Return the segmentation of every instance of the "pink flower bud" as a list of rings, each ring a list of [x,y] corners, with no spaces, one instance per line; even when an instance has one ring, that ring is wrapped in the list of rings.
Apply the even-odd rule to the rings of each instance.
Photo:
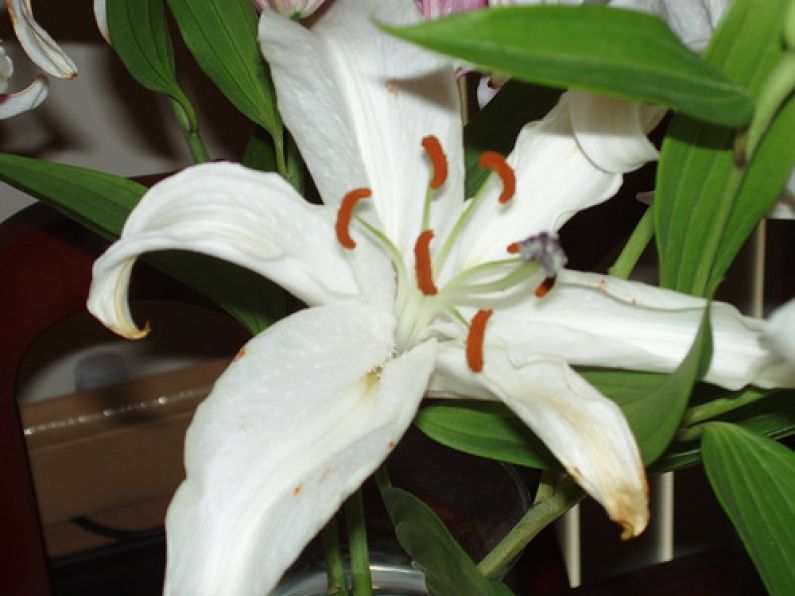
[[[488,0],[414,0],[420,10],[423,17],[427,19],[442,17],[455,13],[462,12],[484,8],[488,6]]]

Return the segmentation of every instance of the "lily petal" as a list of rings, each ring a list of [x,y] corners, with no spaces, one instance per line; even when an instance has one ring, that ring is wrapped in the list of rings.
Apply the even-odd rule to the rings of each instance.
[[[26,88],[18,92],[10,94],[0,94],[0,119],[10,118],[24,112],[34,109],[46,99],[48,92],[48,85],[45,77],[38,77]]]
[[[6,4],[15,31],[20,43],[27,54],[36,65],[46,73],[56,77],[70,79],[76,77],[78,73],[76,65],[44,29],[34,19],[30,0],[6,0]]]
[[[507,349],[517,366],[540,355],[563,358],[573,365],[591,366],[662,372],[670,372],[678,366],[692,344],[706,303],[701,299],[639,283],[593,274],[566,270],[560,274],[554,288],[542,299],[532,297],[532,288],[526,288],[521,301],[518,293],[490,305],[497,307],[488,327],[488,338]],[[795,372],[789,364],[766,347],[763,340],[764,322],[743,316],[730,304],[715,302],[711,308],[714,349],[712,363],[704,380],[734,390],[752,382],[761,387],[795,387]],[[445,330],[449,336],[453,333],[451,327]]]
[[[436,343],[428,342],[390,361],[394,320],[387,312],[357,304],[317,306],[281,320],[247,344],[241,355],[220,378],[208,399],[199,407],[187,435],[185,459],[187,478],[175,494],[167,516],[168,557],[165,596],[210,596],[225,594],[258,596],[267,595],[307,542],[321,529],[342,503],[378,466],[397,443],[412,420],[432,369]]]
[[[605,508],[610,518],[625,527],[622,537],[627,538],[640,534],[648,523],[648,492],[644,470],[637,445],[620,408],[601,394],[568,366],[562,358],[538,356],[516,362],[501,348],[489,340],[486,351],[485,366],[481,373],[472,373],[466,366],[463,350],[453,345],[442,345],[431,385],[433,390],[467,396],[484,396],[490,394],[506,403],[533,431],[547,446],[574,479]],[[488,337],[492,336],[491,324]]]
[[[795,366],[795,298],[773,312],[766,325],[765,334],[766,341],[778,354],[787,359],[792,366]]]
[[[666,112],[666,108],[579,91],[570,91],[569,98],[573,130],[581,149],[596,166],[610,173],[625,173],[636,169],[648,162],[657,160],[660,154],[645,135],[658,124]]]
[[[556,107],[542,120],[526,125],[519,134],[514,150],[507,159],[516,174],[516,195],[506,204],[500,204],[497,199],[502,190],[500,180],[492,175],[481,190],[482,196],[461,236],[458,270],[489,261],[507,258],[506,246],[543,231],[555,231],[578,211],[602,202],[616,193],[622,181],[622,175],[609,173],[596,166],[581,149],[573,132],[568,94],[564,94]]]
[[[106,0],[94,0],[93,7],[97,26],[102,36],[109,45],[112,45],[107,22]]]
[[[272,279],[307,303],[314,304],[364,297],[371,294],[394,296],[394,274],[385,256],[365,243],[360,250],[346,251],[338,243],[333,229],[334,215],[328,208],[307,203],[278,175],[254,171],[235,164],[212,163],[192,167],[153,186],[129,216],[121,236],[95,263],[87,308],[114,332],[130,338],[142,337],[147,332],[137,328],[131,320],[126,296],[131,270],[137,257],[146,252],[166,250],[187,250],[204,253],[242,266]],[[356,278],[368,281],[362,288]],[[366,271],[357,276],[356,268]]]
[[[416,22],[420,16],[412,0],[336,0],[309,30],[267,9],[263,11],[260,23],[260,43],[275,83],[280,112],[297,143],[326,205],[337,206],[345,193],[357,187],[371,187],[373,196],[362,212],[375,208],[383,230],[404,254],[410,254],[420,230],[423,202],[431,172],[420,142],[425,135],[436,135],[448,156],[448,180],[435,194],[431,226],[441,232],[451,224],[463,198],[463,162],[460,109],[453,67],[444,60],[380,31],[374,21],[398,25]]]

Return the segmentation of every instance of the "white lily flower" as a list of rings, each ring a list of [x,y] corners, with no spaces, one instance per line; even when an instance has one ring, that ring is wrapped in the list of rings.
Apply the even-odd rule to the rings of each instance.
[[[637,446],[620,409],[577,374],[569,364],[671,371],[694,340],[703,300],[601,276],[563,271],[555,288],[548,287],[562,261],[551,234],[575,212],[611,197],[620,185],[622,174],[603,171],[583,152],[572,132],[570,94],[542,121],[526,125],[508,159],[488,153],[482,163],[495,171],[478,196],[465,203],[462,133],[454,69],[444,60],[380,32],[372,19],[397,25],[415,22],[419,16],[411,0],[336,0],[309,29],[266,8],[260,20],[261,49],[271,68],[281,112],[306,161],[325,204],[308,204],[279,176],[224,163],[196,165],[152,187],[129,217],[121,237],[96,263],[88,307],[106,326],[130,338],[147,334],[132,322],[125,294],[136,257],[147,251],[182,249],[213,255],[267,276],[310,305],[275,324],[246,344],[197,412],[186,437],[186,479],[176,493],[167,517],[168,562],[165,595],[263,595],[273,588],[285,570],[343,502],[377,467],[404,434],[425,392],[503,400],[545,442],[567,470],[632,537],[643,531],[648,519],[646,479]],[[715,354],[707,379],[733,388],[754,381],[767,386],[795,380],[782,377],[781,362],[760,344],[760,325],[725,305],[714,306]]]
[[[36,78],[26,89],[13,93],[6,93],[8,82],[14,71],[13,63],[6,53],[4,48],[0,45],[0,119],[7,119],[35,108],[46,98],[48,89],[46,80],[42,77]]]
[[[76,65],[65,53],[52,38],[34,19],[30,0],[6,0],[6,6],[19,42],[32,61],[44,72],[55,77],[70,79],[76,77],[78,73]]]

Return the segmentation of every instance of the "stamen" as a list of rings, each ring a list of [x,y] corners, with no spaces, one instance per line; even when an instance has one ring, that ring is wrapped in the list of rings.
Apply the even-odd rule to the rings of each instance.
[[[515,195],[516,184],[515,173],[504,157],[500,154],[494,151],[486,151],[480,157],[479,164],[481,168],[486,168],[490,169],[500,177],[503,187],[503,191],[499,198],[499,203],[506,203]]]
[[[433,280],[430,252],[430,242],[434,236],[433,230],[425,230],[418,237],[414,247],[416,276],[418,289],[425,295],[435,295],[438,291]]]
[[[492,309],[480,309],[473,317],[470,323],[469,331],[466,343],[466,353],[467,363],[469,367],[473,372],[478,373],[482,371],[484,365],[483,348],[487,322],[493,313]]]
[[[435,190],[441,187],[447,179],[447,159],[443,149],[437,137],[432,134],[423,138],[421,143],[432,165],[433,171],[433,176],[429,184],[430,188]]]
[[[338,240],[342,246],[348,249],[355,249],[356,243],[349,234],[349,229],[354,208],[357,202],[372,195],[371,189],[366,188],[358,188],[348,192],[342,200],[338,212],[335,227],[336,233]]]
[[[546,277],[536,289],[534,293],[537,298],[542,298],[546,296],[548,292],[552,289],[556,280],[556,276]]]

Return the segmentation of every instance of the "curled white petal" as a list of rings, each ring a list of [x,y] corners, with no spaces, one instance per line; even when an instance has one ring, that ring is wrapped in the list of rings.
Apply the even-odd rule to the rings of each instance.
[[[359,286],[359,277],[381,287],[375,291],[394,295],[391,269],[385,257],[368,251],[367,244],[355,251],[347,251],[340,246],[334,233],[334,214],[324,207],[308,204],[281,177],[226,163],[212,163],[192,167],[153,186],[129,216],[121,236],[95,263],[88,303],[89,310],[112,330],[127,337],[141,337],[147,333],[132,322],[126,297],[131,269],[137,257],[146,252],[165,250],[188,250],[204,253],[242,266],[272,279],[309,304],[316,304],[365,296],[370,288]],[[356,271],[363,261],[373,266],[366,270],[373,275],[357,276]]]
[[[112,44],[107,23],[106,0],[94,0],[93,7],[96,22],[98,29],[105,40],[109,45]]]
[[[10,118],[19,114],[33,109],[37,107],[46,99],[48,92],[48,85],[45,77],[37,77],[29,86],[22,90],[11,94],[0,94],[0,119]]]
[[[448,181],[434,195],[431,226],[440,234],[450,225],[463,199],[463,158],[459,100],[453,67],[447,61],[380,31],[374,21],[397,25],[412,23],[420,18],[412,0],[336,0],[309,30],[269,10],[262,12],[259,31],[262,50],[274,80],[280,112],[298,145],[326,205],[336,206],[347,192],[358,187],[372,188],[373,196],[356,214],[365,214],[374,208],[381,229],[405,255],[411,255],[421,222],[423,202],[431,172],[420,142],[425,135],[436,135],[448,157]]]
[[[543,355],[563,358],[573,365],[605,367],[662,372],[670,372],[678,366],[692,344],[705,306],[705,300],[639,283],[595,274],[563,271],[554,287],[543,299],[533,299],[527,291],[523,300],[499,304],[489,324],[489,337],[507,347],[517,365]],[[705,380],[730,389],[738,389],[750,383],[763,387],[795,387],[795,371],[780,357],[767,348],[762,337],[764,326],[762,321],[742,316],[732,305],[717,302],[712,305],[713,359]]]
[[[78,73],[76,65],[44,29],[34,19],[30,0],[6,0],[7,9],[19,41],[26,53],[37,66],[46,73],[59,78],[74,78]]]
[[[621,175],[609,173],[595,165],[583,152],[572,130],[568,95],[564,94],[557,106],[547,114],[543,120],[526,125],[519,134],[514,150],[506,160],[516,173],[516,194],[507,204],[500,204],[497,199],[503,189],[498,176],[491,176],[481,191],[482,196],[460,238],[459,270],[486,262],[505,258],[507,245],[544,231],[556,231],[573,215],[581,210],[604,201],[616,193],[622,181]]]
[[[660,154],[646,136],[660,120],[666,111],[663,107],[645,105],[637,102],[603,96],[581,91],[571,91],[569,102],[574,133],[582,150],[595,165],[610,173],[625,173],[638,168],[648,162],[657,160]]]
[[[172,501],[167,518],[168,559],[165,596],[214,596],[221,594],[260,596],[269,593],[289,565],[344,501],[385,458],[412,420],[433,366],[436,345],[430,341],[390,361],[394,319],[384,311],[353,304],[316,307],[289,316],[251,341],[221,377],[207,400],[199,408],[187,434],[185,458],[187,477]]]
[[[765,338],[768,343],[778,354],[787,359],[791,366],[795,368],[795,300],[791,300],[773,312],[766,325],[765,332]]]
[[[619,407],[601,394],[571,369],[563,358],[537,356],[516,362],[494,341],[489,327],[483,373],[472,373],[466,366],[463,350],[449,345],[441,348],[431,386],[439,392],[481,397],[493,396],[503,401],[519,416],[548,447],[575,480],[604,507],[611,519],[622,525],[626,538],[640,534],[648,523],[648,492],[644,470],[635,440]]]

